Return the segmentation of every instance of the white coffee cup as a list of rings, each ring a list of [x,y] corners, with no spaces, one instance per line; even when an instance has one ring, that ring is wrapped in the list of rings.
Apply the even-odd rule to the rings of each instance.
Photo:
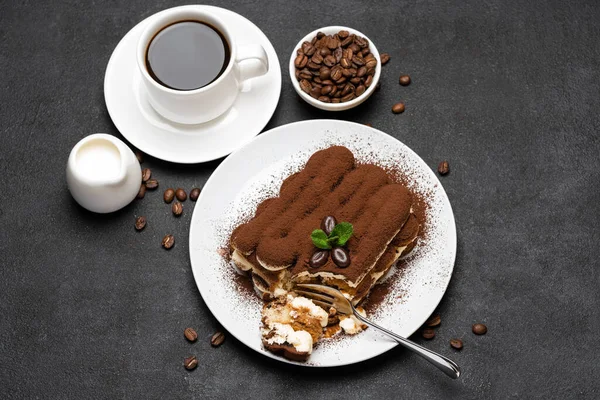
[[[233,104],[240,91],[241,85],[245,80],[264,75],[268,70],[268,58],[263,47],[259,44],[237,45],[229,29],[222,20],[216,17],[209,12],[200,10],[192,6],[169,9],[157,14],[150,19],[139,39],[136,56],[138,65],[150,104],[160,115],[174,122],[185,124],[196,124],[206,122],[216,118],[228,110]],[[217,79],[206,86],[198,89],[185,91],[172,89],[162,85],[152,78],[146,67],[146,54],[149,44],[157,33],[164,28],[180,21],[198,21],[206,23],[220,31],[228,43],[230,52],[230,60],[224,71]],[[259,62],[242,62],[251,59],[259,60]]]

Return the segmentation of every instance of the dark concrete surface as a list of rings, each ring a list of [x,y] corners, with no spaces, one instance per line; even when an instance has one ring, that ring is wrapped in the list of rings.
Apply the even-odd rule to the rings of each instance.
[[[67,190],[64,171],[69,151],[80,138],[95,132],[106,132],[121,137],[108,116],[103,97],[103,76],[111,52],[125,32],[145,17],[180,3],[173,1],[120,0],[85,2],[0,1],[0,398],[248,399],[389,398],[409,399],[600,398],[599,326],[600,190],[600,3],[596,1],[510,1],[286,2],[237,1],[211,2],[247,16],[271,39],[279,55],[284,76],[281,101],[267,129],[299,120],[331,117],[372,124],[412,147],[433,168],[444,158],[450,162],[452,173],[441,179],[453,205],[460,243],[454,276],[439,309],[443,321],[436,338],[425,345],[453,357],[463,368],[463,377],[453,382],[423,361],[399,348],[368,362],[338,369],[312,370],[284,365],[258,355],[230,337],[218,350],[210,347],[208,337],[220,327],[199,296],[190,268],[187,243],[192,204],[186,201],[183,218],[174,219],[157,191],[112,215],[94,215],[78,207]],[[334,115],[319,111],[299,100],[287,78],[287,56],[298,39],[318,26],[344,24],[361,30],[393,58],[383,71],[382,90],[356,110]],[[147,157],[144,166],[150,167],[163,188],[202,186],[219,162],[188,166],[175,165]],[[175,233],[177,244],[169,253],[159,246],[166,230]],[[199,356],[199,367],[191,373],[182,368],[182,359],[191,353]],[[188,325],[196,328],[201,339],[194,345],[185,342],[182,332]],[[471,323],[480,321],[489,325],[488,335],[477,337],[470,332]],[[132,228],[137,215],[148,216],[148,228],[139,234]],[[398,99],[406,101],[406,113],[394,116],[389,110]],[[448,340],[460,336],[466,344],[460,353],[449,348]],[[401,72],[411,74],[414,83],[405,88],[396,83]]]

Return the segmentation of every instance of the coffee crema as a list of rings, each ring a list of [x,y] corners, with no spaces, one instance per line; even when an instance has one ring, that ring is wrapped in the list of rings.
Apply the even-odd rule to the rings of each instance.
[[[230,60],[230,49],[224,35],[215,28],[203,22],[197,21],[180,21],[162,28],[152,39],[146,51],[146,67],[149,73],[155,81],[164,86],[176,90],[187,91],[202,88],[215,81],[226,69]]]

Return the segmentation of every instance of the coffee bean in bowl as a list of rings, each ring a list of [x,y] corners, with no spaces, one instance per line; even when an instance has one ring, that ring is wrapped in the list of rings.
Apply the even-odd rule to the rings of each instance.
[[[379,81],[381,70],[381,61],[379,53],[373,43],[363,34],[355,29],[339,26],[331,26],[318,29],[305,36],[295,47],[291,57],[289,66],[290,76],[294,88],[303,100],[320,109],[331,111],[340,111],[350,109],[364,102],[374,91]]]

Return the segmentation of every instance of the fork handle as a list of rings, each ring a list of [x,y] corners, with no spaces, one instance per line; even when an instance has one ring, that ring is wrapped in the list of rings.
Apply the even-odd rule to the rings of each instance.
[[[381,331],[394,339],[400,344],[428,361],[454,380],[460,376],[460,369],[458,365],[448,358],[433,351],[419,345],[382,327],[365,318],[355,310],[353,310],[356,317],[361,321],[368,325]]]

